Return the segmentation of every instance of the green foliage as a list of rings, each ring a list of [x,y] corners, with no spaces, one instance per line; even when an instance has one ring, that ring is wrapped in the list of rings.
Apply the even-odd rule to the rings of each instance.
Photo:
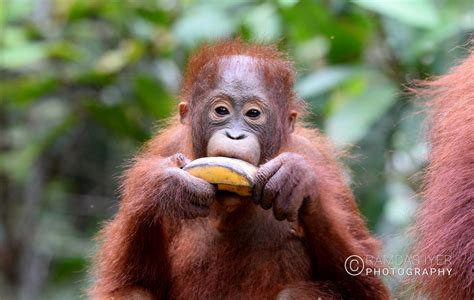
[[[301,1],[218,1],[172,0],[146,1],[66,0],[62,1],[0,0],[0,231],[0,252],[8,261],[0,260],[0,298],[51,299],[78,299],[87,283],[87,261],[93,251],[91,239],[103,220],[113,214],[121,167],[152,134],[155,126],[175,112],[182,71],[189,54],[202,43],[238,36],[250,41],[275,42],[294,59],[299,72],[296,90],[309,104],[308,122],[321,127],[341,150],[349,150],[350,158],[346,158],[357,198],[372,230],[384,238],[387,254],[401,253],[408,240],[395,237],[410,222],[415,206],[419,182],[415,176],[423,166],[427,152],[422,130],[423,114],[404,93],[404,88],[412,80],[443,72],[465,53],[467,42],[474,27],[472,20],[473,8],[471,1],[394,0],[390,1],[361,0]],[[395,293],[400,280],[393,278],[387,281]]]
[[[434,3],[429,0],[395,1],[358,0],[354,0],[353,2],[367,9],[372,10],[390,18],[392,18],[406,24],[423,28],[433,28],[437,26],[440,20]]]
[[[326,120],[325,128],[328,134],[336,144],[342,146],[346,144],[352,144],[357,142],[367,134],[370,130],[372,125],[391,108],[397,100],[397,90],[394,83],[385,78],[382,73],[374,72],[371,74],[364,74],[370,72],[361,72],[359,76],[355,75],[349,80],[343,88],[346,93],[334,93],[328,105],[329,107],[328,113],[332,116]]]

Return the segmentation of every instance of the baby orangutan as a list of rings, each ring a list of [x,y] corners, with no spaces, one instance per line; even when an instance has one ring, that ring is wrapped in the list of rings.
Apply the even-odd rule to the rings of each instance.
[[[93,299],[315,299],[319,298],[385,299],[390,298],[381,280],[373,275],[350,276],[345,270],[344,264],[347,257],[357,255],[363,258],[377,255],[378,243],[370,235],[357,209],[353,196],[332,148],[317,130],[304,127],[298,120],[303,105],[293,91],[294,75],[292,63],[273,47],[246,44],[238,40],[204,47],[191,58],[184,78],[178,114],[167,128],[150,141],[125,174],[121,206],[115,218],[106,225],[100,236],[102,243],[96,259],[96,282],[91,291]],[[252,195],[247,197],[216,190],[212,184],[191,175],[183,169],[193,159],[215,156],[240,159],[257,167]]]

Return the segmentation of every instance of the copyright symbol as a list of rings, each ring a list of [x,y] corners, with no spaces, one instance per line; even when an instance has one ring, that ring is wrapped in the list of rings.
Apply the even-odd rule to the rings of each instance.
[[[360,275],[363,271],[365,265],[363,260],[360,256],[356,255],[350,255],[345,261],[344,266],[346,271],[349,275],[354,276]]]

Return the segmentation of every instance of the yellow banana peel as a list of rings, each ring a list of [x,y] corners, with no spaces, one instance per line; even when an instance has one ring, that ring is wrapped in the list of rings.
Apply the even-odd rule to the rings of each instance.
[[[254,183],[254,178],[257,168],[253,165],[242,160],[225,157],[203,157],[195,160],[186,165],[183,169],[191,175],[202,179],[212,184],[217,185],[217,189],[219,190],[232,192],[242,196],[251,196]]]

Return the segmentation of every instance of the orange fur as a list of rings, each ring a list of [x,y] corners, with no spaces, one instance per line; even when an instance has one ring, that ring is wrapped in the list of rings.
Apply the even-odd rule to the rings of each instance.
[[[157,299],[171,298],[176,299],[268,299],[317,298],[388,299],[388,293],[380,279],[375,276],[349,276],[344,269],[344,261],[349,255],[377,256],[378,243],[369,233],[357,208],[350,189],[345,180],[342,169],[335,157],[335,150],[317,130],[305,128],[300,124],[285,141],[278,153],[291,152],[301,155],[311,167],[317,180],[312,199],[296,223],[276,220],[272,212],[244,199],[239,207],[224,207],[216,200],[208,217],[182,220],[170,214],[173,203],[186,198],[186,192],[168,187],[165,164],[168,157],[180,152],[194,159],[191,142],[191,131],[188,125],[179,124],[176,117],[169,126],[148,143],[125,176],[121,206],[116,218],[106,225],[100,236],[102,244],[96,259],[96,282],[90,294],[96,299],[118,299],[129,292],[136,294],[145,290]],[[239,41],[207,47],[191,59],[182,93],[185,101],[192,101],[187,98],[197,76],[209,61],[224,55],[250,55],[269,63],[267,75],[280,73],[289,86],[284,87],[290,101],[294,101],[292,86],[294,73],[290,63],[273,48],[247,45]],[[277,108],[284,113],[290,109],[281,103]]]
[[[474,160],[474,54],[471,54],[463,63],[452,69],[450,73],[433,81],[425,83],[424,89],[420,91],[421,95],[432,98],[428,108],[430,120],[430,138],[431,150],[423,195],[424,202],[418,215],[415,228],[416,232],[416,241],[412,253],[419,256],[423,262],[428,261],[420,266],[425,268],[436,267],[453,268],[451,276],[421,276],[412,278],[418,292],[437,299],[474,299]],[[446,265],[440,266],[429,262],[429,258],[433,258],[439,255],[447,256]]]

